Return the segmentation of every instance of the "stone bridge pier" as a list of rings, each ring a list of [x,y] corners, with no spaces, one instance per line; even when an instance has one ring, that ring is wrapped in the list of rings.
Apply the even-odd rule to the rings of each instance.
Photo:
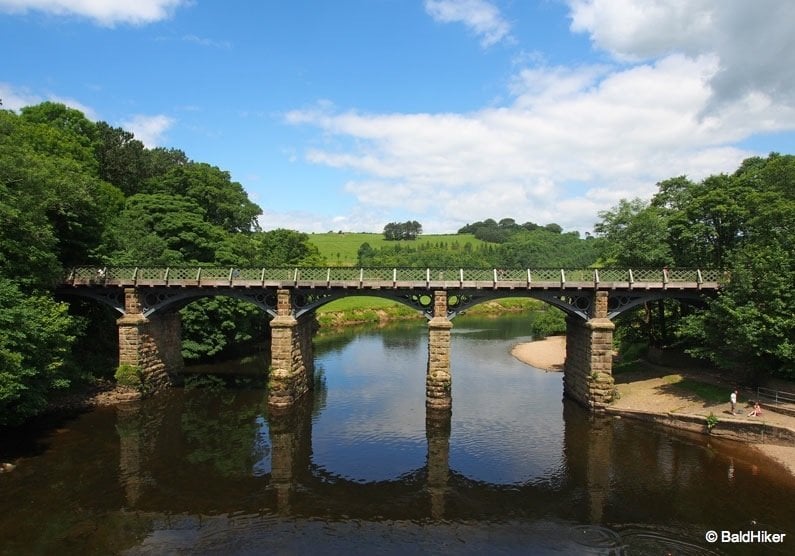
[[[586,321],[576,316],[569,316],[566,321],[567,325],[566,340],[566,356],[564,368],[564,395],[574,400],[591,411],[602,412],[611,400],[614,387],[614,380],[612,374],[613,333],[615,326],[608,317],[608,291],[595,291],[592,318]]]
[[[451,382],[451,362],[450,364],[452,322],[448,319],[447,308],[447,291],[435,291],[433,295],[433,316],[428,325],[429,330],[428,347],[428,360],[426,380],[426,408],[433,411],[450,410],[452,405]]]
[[[147,394],[171,385],[185,366],[181,353],[181,320],[178,312],[164,312],[151,317],[144,316],[142,309],[142,293],[134,288],[124,288],[125,315],[117,320],[119,340],[119,363],[120,369],[127,365],[127,372],[120,380],[140,388]]]
[[[314,358],[312,336],[316,328],[314,313],[307,313],[298,319],[294,315],[289,290],[281,289],[277,291],[277,315],[270,321],[271,333],[271,362],[268,383],[268,404],[270,408],[276,410],[289,408],[305,394],[313,388],[314,378]]]

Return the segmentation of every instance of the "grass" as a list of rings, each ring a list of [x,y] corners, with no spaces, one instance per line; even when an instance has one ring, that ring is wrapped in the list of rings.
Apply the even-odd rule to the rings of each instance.
[[[383,298],[366,296],[349,296],[331,302],[317,309],[317,314],[365,309],[385,309],[397,306],[406,307],[406,306],[398,302]]]
[[[349,232],[341,233],[330,232],[332,233],[309,234],[309,242],[318,248],[321,256],[325,258],[328,264],[334,266],[356,266],[358,251],[361,245],[366,242],[374,249],[401,244],[416,248],[429,243],[433,245],[441,242],[450,245],[456,241],[462,248],[466,243],[470,243],[474,249],[483,242],[470,234],[454,234],[424,235],[415,240],[386,241],[381,233],[353,233]]]
[[[317,312],[317,319],[322,327],[335,327],[353,324],[374,323],[379,323],[385,320],[392,321],[396,320],[419,319],[423,318],[418,311],[398,302],[382,298],[365,296],[352,296],[333,301],[319,308]]]
[[[318,322],[326,326],[337,326],[349,323],[378,322],[385,318],[392,320],[402,320],[414,318],[423,318],[419,315],[418,310],[393,300],[369,296],[350,296],[333,301],[317,309]],[[507,312],[536,311],[542,306],[542,302],[533,299],[515,298],[505,298],[478,305],[467,311],[469,315],[503,314]]]

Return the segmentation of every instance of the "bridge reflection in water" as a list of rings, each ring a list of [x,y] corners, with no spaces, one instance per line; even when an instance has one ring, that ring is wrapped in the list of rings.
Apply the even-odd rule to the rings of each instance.
[[[718,291],[723,274],[715,270],[687,269],[469,269],[297,268],[293,269],[143,268],[80,268],[72,269],[57,291],[62,295],[92,298],[111,306],[119,312],[119,363],[137,369],[147,391],[155,391],[172,383],[182,369],[180,308],[201,297],[230,296],[248,300],[271,316],[271,359],[267,404],[274,409],[291,407],[312,389],[314,360],[312,335],[316,329],[315,310],[326,303],[346,296],[365,295],[393,299],[422,311],[428,320],[428,360],[426,374],[426,404],[429,409],[448,410],[452,407],[450,354],[452,321],[459,312],[478,303],[504,297],[527,297],[541,300],[563,310],[567,316],[567,349],[564,370],[564,394],[593,411],[602,411],[610,401],[613,391],[612,362],[613,317],[639,304],[668,298],[697,303]]]
[[[318,518],[325,520],[378,519],[392,520],[501,519],[518,508],[523,515],[559,514],[562,506],[575,522],[601,523],[609,497],[612,450],[612,429],[609,418],[583,419],[584,410],[570,401],[562,404],[565,425],[564,460],[553,476],[523,484],[494,484],[471,478],[450,467],[451,415],[446,411],[426,411],[426,458],[424,467],[405,471],[393,479],[369,481],[336,475],[317,465],[312,456],[313,393],[288,410],[268,415],[265,420],[255,418],[266,406],[264,395],[258,401],[249,395],[248,402],[219,411],[217,395],[197,393],[195,399],[160,397],[156,411],[141,403],[117,407],[120,450],[119,467],[128,511],[174,514],[193,513],[212,515],[231,513],[261,513]]]

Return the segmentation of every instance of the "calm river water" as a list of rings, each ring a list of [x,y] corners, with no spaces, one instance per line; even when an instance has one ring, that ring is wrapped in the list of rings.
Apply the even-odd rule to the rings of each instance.
[[[268,415],[263,388],[223,388],[179,389],[143,402],[87,412],[0,441],[0,459],[17,461],[16,470],[0,475],[0,554],[485,554],[795,554],[795,481],[754,450],[738,444],[661,430],[627,420],[594,417],[562,398],[562,374],[543,372],[514,360],[508,352],[515,343],[529,340],[527,318],[506,316],[495,319],[456,318],[453,331],[453,417],[426,415],[424,387],[428,330],[420,323],[396,325],[377,330],[356,330],[316,340],[317,386],[309,400],[287,415]],[[705,533],[720,531],[788,533],[783,544],[708,544]]]

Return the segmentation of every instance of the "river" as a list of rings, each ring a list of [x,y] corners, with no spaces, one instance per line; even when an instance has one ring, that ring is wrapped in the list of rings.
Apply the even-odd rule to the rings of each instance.
[[[426,328],[420,323],[401,323],[382,328],[348,330],[316,339],[316,383],[314,393],[291,413],[270,416],[262,385],[176,389],[144,401],[54,419],[0,441],[0,458],[17,462],[16,470],[0,475],[0,554],[410,554],[792,554],[795,543],[795,479],[768,471],[764,457],[750,447],[607,417],[594,417],[562,397],[562,374],[542,372],[510,357],[511,346],[529,339],[527,317],[478,318],[462,316],[454,321],[452,350],[453,416],[425,415]],[[707,531],[787,533],[783,543],[708,543]],[[230,364],[214,371],[232,373],[242,367]]]

